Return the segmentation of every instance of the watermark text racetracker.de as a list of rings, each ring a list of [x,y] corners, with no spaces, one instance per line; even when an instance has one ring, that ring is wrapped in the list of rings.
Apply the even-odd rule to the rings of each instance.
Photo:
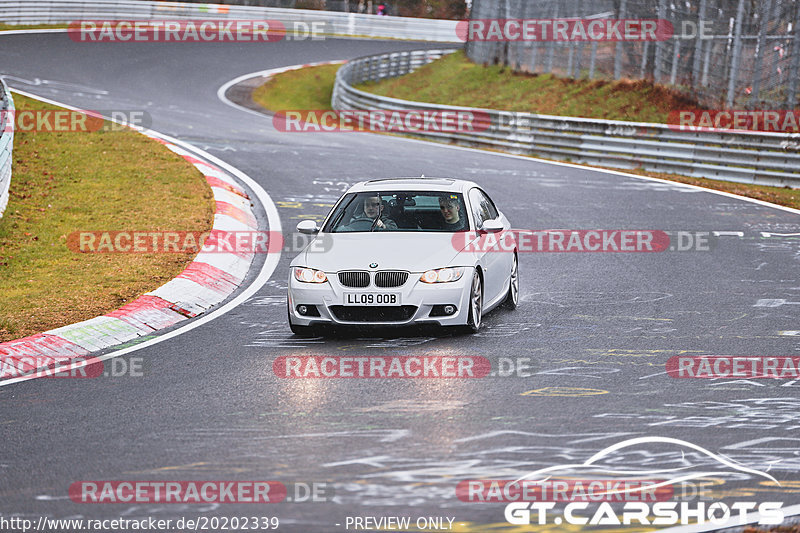
[[[305,379],[380,378],[413,379],[423,378],[432,379],[467,379],[487,377],[491,372],[491,364],[487,358],[479,356],[355,356],[351,357],[333,356],[280,356],[273,361],[273,370],[276,376],[283,378]]]
[[[636,42],[665,41],[669,39],[689,40],[693,39],[708,40],[714,37],[714,20],[621,19],[607,18],[550,18],[528,19],[501,19],[474,19],[459,22],[456,27],[456,35],[460,41],[487,42]]]
[[[65,356],[38,356],[15,353],[4,354],[2,349],[0,355],[13,355],[14,359],[7,357],[0,357],[0,379],[26,377],[63,379],[65,378],[74,379],[108,377],[143,377],[145,373],[145,359],[138,356],[112,358],[107,360],[100,360],[96,358],[80,356],[75,357]]]
[[[347,132],[369,131],[378,132],[411,133],[435,132],[450,133],[473,133],[487,131],[492,125],[492,119],[489,113],[481,111],[458,109],[383,110],[379,109],[363,110],[288,110],[278,111],[273,117],[273,124],[277,131],[290,133]]]
[[[655,253],[669,251],[683,252],[692,251],[711,251],[714,240],[714,233],[706,231],[621,230],[581,230],[559,229],[536,230],[512,229],[496,232],[474,231],[458,232],[453,234],[452,241],[454,249],[461,251],[484,252],[514,252],[525,253],[548,252],[572,252],[579,253],[588,252],[611,253]]]
[[[788,379],[797,380],[800,376],[800,356],[746,356],[708,355],[706,356],[673,356],[666,363],[667,374],[674,378],[700,379],[704,378],[711,379],[715,378],[732,379]]]
[[[333,240],[329,234],[310,235],[298,233],[284,234],[280,232],[268,231],[229,231],[219,230],[197,231],[175,231],[122,230],[118,231],[78,231],[68,234],[66,242],[68,249],[77,253],[179,253],[184,254],[213,253],[260,254],[301,252],[307,248],[313,252],[324,252],[331,249]]]
[[[341,379],[345,378],[388,379],[445,379],[530,378],[536,374],[538,361],[534,357],[524,356],[511,357],[455,356],[421,355],[417,356],[279,356],[273,362],[273,370],[275,375],[281,378],[298,379]]]
[[[207,480],[191,481],[165,481],[137,480],[93,481],[76,481],[69,486],[68,494],[73,503],[86,504],[151,503],[170,504],[214,504],[237,503],[260,504],[291,503],[321,503],[330,502],[335,496],[333,485],[327,482],[309,481],[284,482],[271,480],[263,481]]]
[[[130,127],[139,128],[149,128],[152,124],[152,119],[148,112],[141,110],[78,110],[56,109],[16,109],[12,110],[0,110],[0,121],[3,125],[3,133],[13,132],[76,133],[88,133],[100,131],[121,131]]]
[[[768,110],[754,109],[750,110],[738,109],[684,109],[670,111],[667,122],[669,128],[675,131],[701,131],[724,130],[770,132],[795,134],[800,133],[800,111],[794,110]]]
[[[324,21],[307,22],[297,21],[285,23],[277,20],[201,20],[188,19],[184,20],[80,20],[71,22],[67,31],[72,40],[81,43],[103,43],[114,42],[125,43],[174,42],[204,43],[217,42],[253,43],[269,43],[284,40],[322,40],[328,32],[327,25]]]

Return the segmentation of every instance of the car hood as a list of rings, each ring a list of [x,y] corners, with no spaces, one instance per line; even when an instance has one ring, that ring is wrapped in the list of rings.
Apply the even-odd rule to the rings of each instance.
[[[321,234],[292,262],[292,266],[305,266],[328,272],[335,272],[343,270],[370,270],[370,264],[377,263],[376,270],[405,270],[413,272],[422,272],[429,269],[450,266],[469,266],[465,264],[452,263],[460,253],[454,246],[453,233],[371,232],[373,233]],[[461,258],[471,265],[471,258]]]

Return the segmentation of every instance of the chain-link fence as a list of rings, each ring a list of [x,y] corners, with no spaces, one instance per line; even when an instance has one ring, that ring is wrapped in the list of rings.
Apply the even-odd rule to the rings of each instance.
[[[486,64],[506,64],[518,71],[553,74],[572,78],[645,79],[675,86],[693,97],[702,105],[713,107],[773,109],[790,109],[798,107],[798,91],[800,79],[800,0],[473,0],[470,20],[580,19],[584,20],[657,19],[671,23],[670,37],[652,40],[565,39],[553,40],[516,39],[495,41],[469,39],[467,54],[473,61]]]

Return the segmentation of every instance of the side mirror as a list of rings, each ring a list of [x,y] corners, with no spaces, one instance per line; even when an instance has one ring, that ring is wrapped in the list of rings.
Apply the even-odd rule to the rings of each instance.
[[[303,234],[307,234],[312,235],[318,233],[320,229],[317,225],[316,221],[310,220],[304,220],[299,222],[296,227],[297,231]]]
[[[498,218],[496,219],[491,219],[484,221],[480,229],[484,232],[490,233],[494,233],[499,232],[503,230],[503,225],[500,219]]]

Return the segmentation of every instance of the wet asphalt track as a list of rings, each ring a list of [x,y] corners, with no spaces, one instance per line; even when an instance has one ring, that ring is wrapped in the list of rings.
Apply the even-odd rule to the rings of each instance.
[[[154,117],[153,128],[205,149],[255,178],[277,204],[284,230],[291,229],[306,214],[321,215],[347,185],[365,178],[423,174],[461,177],[479,182],[518,228],[616,228],[745,232],[743,237],[721,237],[711,252],[644,254],[529,254],[521,256],[522,302],[517,312],[497,311],[487,316],[483,332],[474,336],[407,332],[363,338],[299,339],[288,332],[284,296],[290,255],[285,254],[270,281],[248,303],[197,329],[132,355],[145,358],[145,376],[81,380],[35,380],[0,388],[0,515],[9,516],[91,517],[278,516],[282,531],[343,532],[346,516],[450,516],[466,531],[483,532],[504,525],[503,504],[460,503],[454,495],[457,481],[470,478],[513,479],[533,469],[584,460],[604,447],[631,437],[655,435],[684,439],[783,480],[783,487],[744,474],[724,478],[725,497],[800,503],[800,382],[677,380],[663,374],[671,355],[800,355],[800,306],[800,245],[797,240],[760,236],[760,232],[800,232],[800,215],[674,185],[369,134],[287,134],[274,131],[270,120],[235,110],[216,99],[217,89],[228,80],[249,72],[306,62],[351,58],[381,51],[424,47],[413,43],[348,40],[254,44],[78,44],[64,34],[1,36],[1,71],[12,87],[88,109],[145,109]],[[270,480],[332,483],[337,498],[329,503],[253,505],[83,505],[70,502],[66,490],[75,480]],[[293,355],[482,355],[496,363],[503,357],[529,357],[532,376],[470,380],[283,380],[272,374],[275,357]],[[632,469],[683,466],[677,446],[625,454],[620,463]],[[773,307],[755,306],[760,299],[783,299]],[[551,396],[563,387],[570,396]]]

